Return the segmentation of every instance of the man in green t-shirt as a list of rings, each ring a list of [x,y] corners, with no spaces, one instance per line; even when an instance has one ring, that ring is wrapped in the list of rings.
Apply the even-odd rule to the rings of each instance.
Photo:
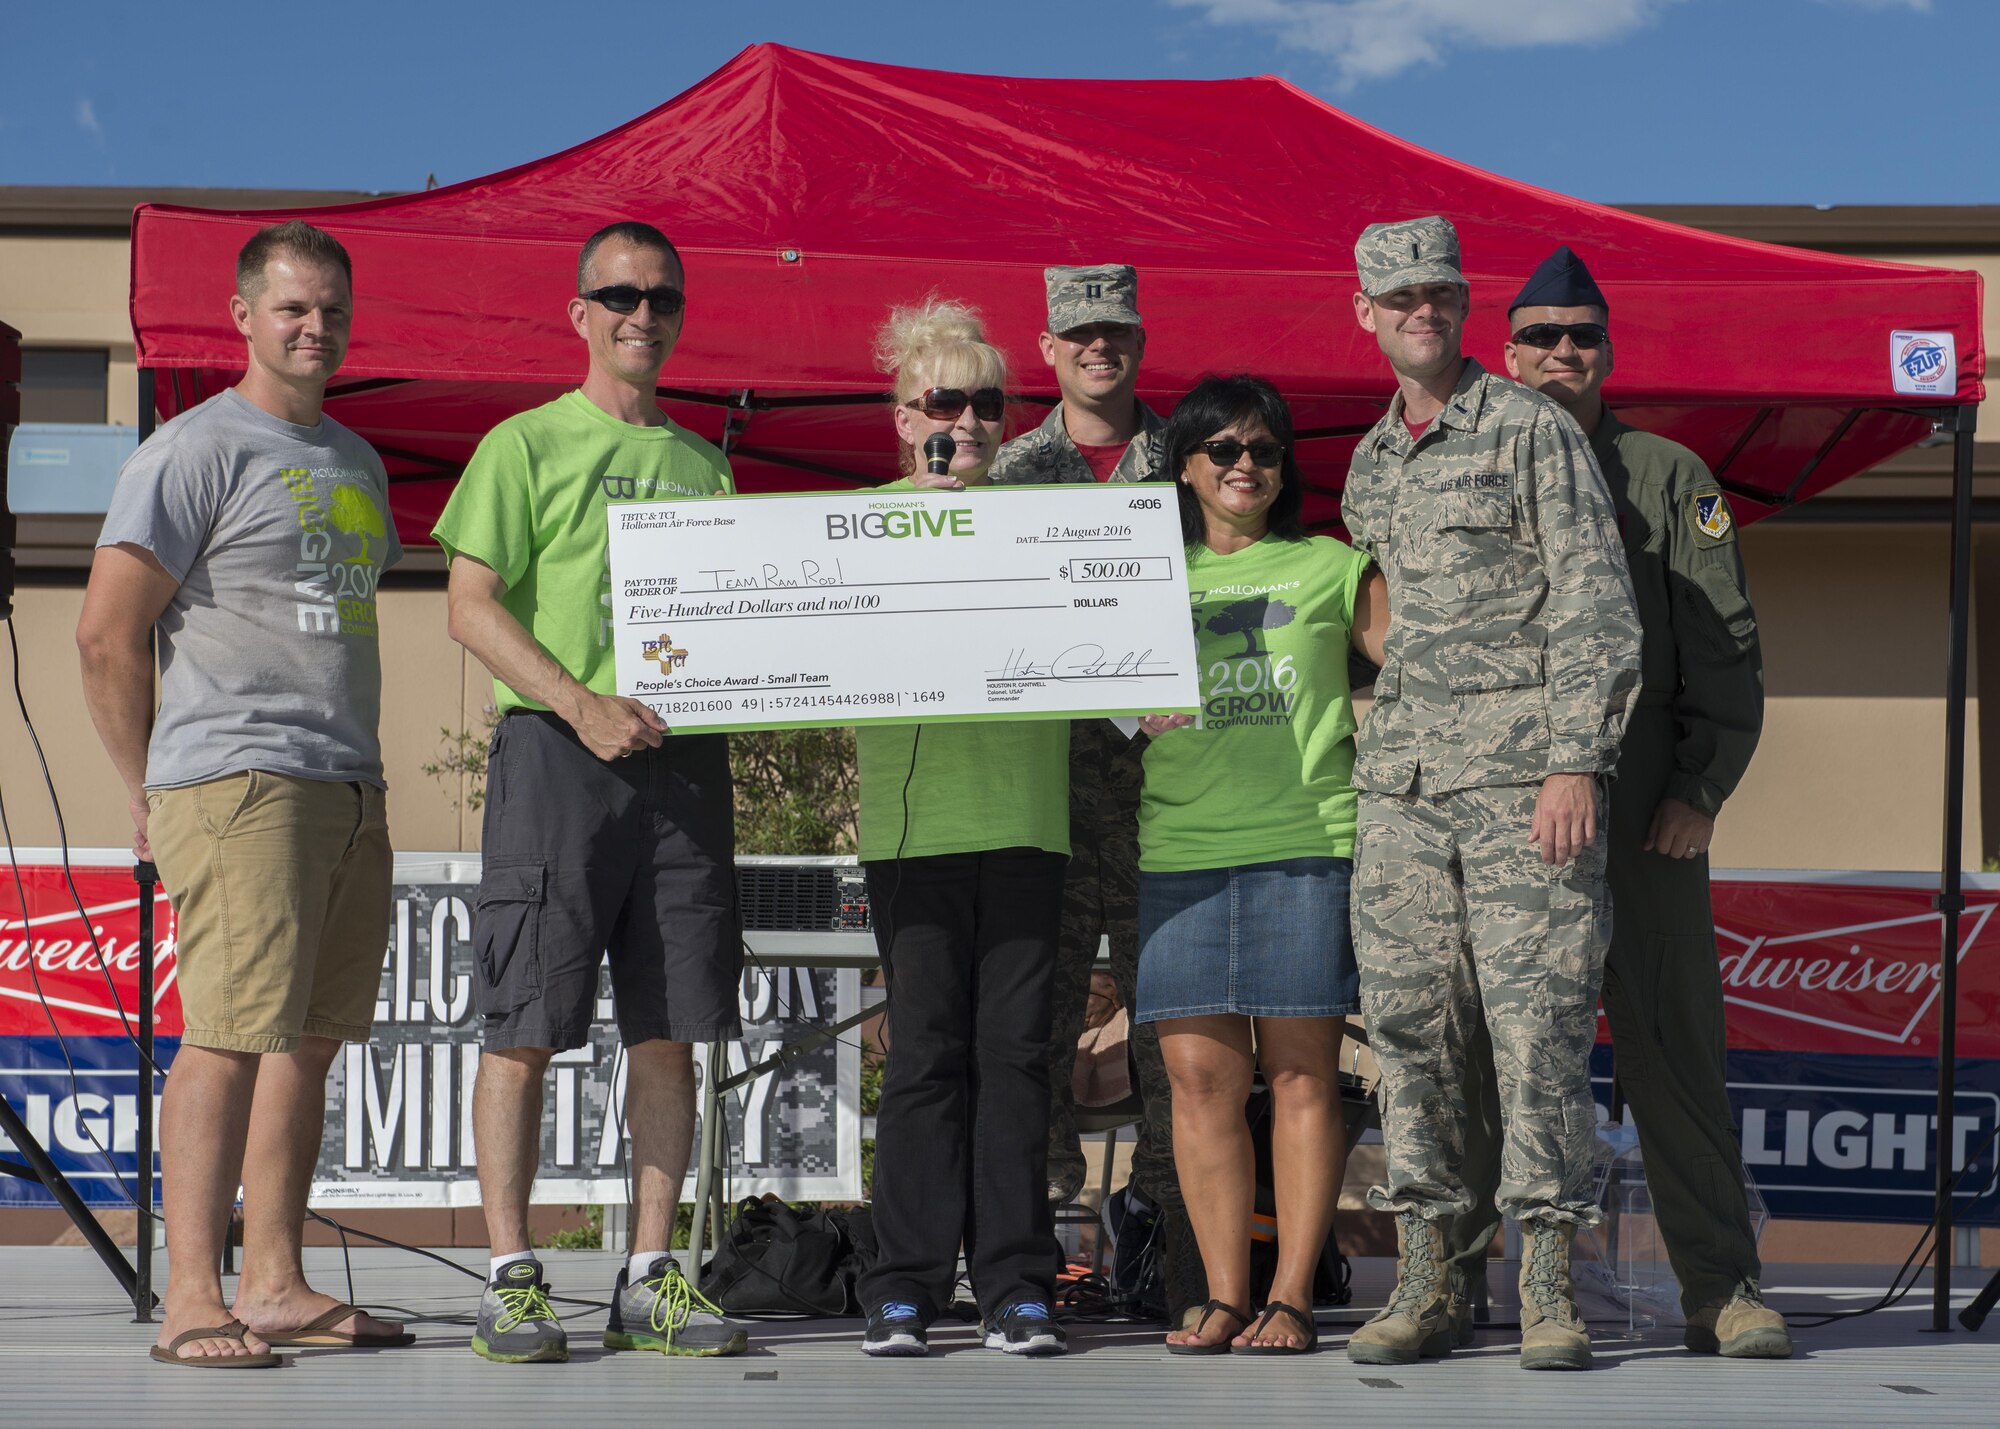
[[[743,1352],[747,1337],[687,1283],[667,1249],[695,1122],[692,1042],[738,1037],[742,946],[735,898],[732,793],[724,736],[672,736],[649,706],[618,695],[609,625],[608,502],[733,493],[727,462],[714,447],[668,420],[657,403],[658,376],[682,329],[685,277],[679,254],[657,228],[629,221],[603,228],[583,245],[569,318],[589,357],[581,388],[499,424],[480,444],[432,534],[448,555],[451,634],[492,672],[501,721],[489,754],[482,876],[474,922],[476,1004],[485,1029],[473,1111],[481,1190],[493,1261],[472,1344],[484,1358],[507,1362],[567,1359],[567,1342],[528,1239],[528,1202],[540,1155],[544,1073],[554,1052],[588,1045],[600,967],[607,954],[628,1075],[624,1104],[631,1138],[634,1252],[617,1277],[604,1344],[702,1357]]]

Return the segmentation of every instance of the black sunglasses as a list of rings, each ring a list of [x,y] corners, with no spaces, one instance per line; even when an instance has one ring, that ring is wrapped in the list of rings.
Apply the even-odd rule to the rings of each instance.
[[[636,311],[642,301],[646,302],[655,318],[670,319],[681,314],[685,307],[685,294],[680,290],[670,286],[642,289],[629,285],[611,285],[580,293],[584,299],[600,303],[609,311],[620,314],[630,314]]]
[[[1279,467],[1287,450],[1284,445],[1275,441],[1260,441],[1245,443],[1232,439],[1202,441],[1199,446],[1212,462],[1223,468],[1234,468],[1247,449],[1254,466],[1267,469]]]
[[[1576,349],[1583,350],[1595,349],[1608,341],[1608,331],[1605,325],[1591,322],[1568,324],[1545,322],[1529,325],[1514,333],[1511,340],[1541,349],[1552,349],[1560,345],[1564,337],[1568,337]]]
[[[903,404],[934,420],[956,421],[968,405],[972,407],[975,418],[984,421],[999,420],[1004,414],[1006,402],[1004,391],[997,387],[985,387],[968,394],[962,389],[938,387],[930,389]]]

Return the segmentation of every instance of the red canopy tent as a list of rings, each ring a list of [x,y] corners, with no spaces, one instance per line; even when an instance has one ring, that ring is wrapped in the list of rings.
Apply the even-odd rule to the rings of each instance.
[[[399,527],[420,539],[477,439],[498,420],[575,384],[584,358],[563,317],[580,240],[609,221],[639,218],[662,226],[686,256],[690,315],[661,393],[675,419],[728,446],[742,486],[766,491],[890,477],[894,458],[869,339],[891,304],[935,290],[979,303],[1030,397],[1053,397],[1032,341],[1042,325],[1044,264],[1118,261],[1138,264],[1149,337],[1141,391],[1163,409],[1206,371],[1247,369],[1272,378],[1293,401],[1315,524],[1333,524],[1348,452],[1391,395],[1387,365],[1351,316],[1352,241],[1366,222],[1441,212],[1457,223],[1473,297],[1467,349],[1497,368],[1507,299],[1557,242],[1579,250],[1610,297],[1621,347],[1608,398],[1636,424],[1687,443],[1711,465],[1746,522],[1798,502],[1942,427],[1956,440],[1938,1127],[1951,1127],[1973,406],[1983,398],[1982,288],[1978,275],[1803,252],[1685,229],[1516,183],[1415,148],[1271,77],[1220,81],[1024,80],[890,68],[760,44],[664,106],[585,144],[502,173],[425,193],[330,208],[244,213],[142,205],[134,216],[132,300],[144,421],[177,413],[235,380],[243,348],[225,313],[236,249],[260,224],[301,216],[338,235],[356,262],[357,314],[352,349],[327,407],[388,460]],[[1957,364],[1927,396],[1894,390],[1892,332],[1949,333]],[[1935,1328],[1947,1328],[1950,1157],[1941,1156]]]
[[[134,222],[132,304],[140,367],[159,373],[158,408],[170,416],[235,380],[243,348],[225,312],[235,250],[257,225],[296,215],[333,231],[354,255],[358,300],[353,345],[328,409],[384,452],[405,536],[421,536],[478,437],[500,419],[576,382],[583,354],[562,315],[581,238],[623,217],[657,222],[685,252],[691,307],[663,389],[675,418],[730,447],[745,489],[783,489],[894,475],[869,338],[891,305],[934,289],[979,303],[1029,394],[1054,395],[1033,343],[1044,319],[1040,268],[1056,262],[1135,262],[1149,337],[1142,391],[1162,409],[1209,370],[1250,370],[1271,377],[1294,401],[1315,524],[1331,524],[1352,439],[1377,417],[1392,388],[1383,358],[1351,317],[1352,240],[1367,221],[1442,212],[1458,225],[1474,302],[1467,347],[1497,368],[1507,300],[1558,241],[1589,261],[1615,308],[1621,359],[1608,396],[1637,423],[1694,447],[1736,496],[1745,522],[1814,493],[1928,434],[1932,419],[1912,408],[1978,401],[1984,367],[1978,276],[1796,251],[1681,228],[1525,186],[1428,153],[1349,117],[1278,79],[1077,82],[971,76],[887,67],[760,44],[661,108],[563,153],[440,190],[331,208],[245,214],[141,205]],[[1957,390],[1922,399],[1892,392],[1889,334],[1905,328],[1956,336]]]

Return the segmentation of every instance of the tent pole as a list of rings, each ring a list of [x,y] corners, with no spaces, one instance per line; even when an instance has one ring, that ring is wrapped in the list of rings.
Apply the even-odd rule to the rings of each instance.
[[[156,371],[148,367],[140,367],[137,372],[138,388],[137,440],[142,443],[150,437],[155,429],[156,419]]]
[[[1941,915],[1936,1133],[1936,1195],[1933,1258],[1933,1333],[1950,1331],[1953,1206],[1950,1193],[1956,1170],[1953,1164],[1957,1002],[1956,975],[1960,915],[1964,905],[1961,882],[1970,586],[1973,441],[1976,408],[1964,405],[1952,411],[1954,439],[1952,531],[1947,679],[1944,822],[1940,890],[1933,903]]]

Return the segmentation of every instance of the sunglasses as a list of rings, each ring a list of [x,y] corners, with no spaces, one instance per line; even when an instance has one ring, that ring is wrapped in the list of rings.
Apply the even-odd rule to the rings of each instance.
[[[680,290],[670,286],[642,289],[628,285],[611,285],[580,293],[585,300],[597,302],[613,313],[630,314],[636,311],[642,301],[648,304],[655,318],[670,319],[681,314],[685,307],[685,294]]]
[[[961,389],[939,387],[930,389],[903,404],[934,420],[956,421],[969,404],[976,418],[982,421],[999,420],[1005,412],[1006,399],[1003,390],[997,387],[981,388],[969,394]]]
[[[1564,337],[1568,337],[1576,349],[1583,350],[1595,349],[1608,341],[1608,331],[1605,325],[1598,323],[1585,323],[1563,324],[1546,322],[1528,325],[1512,335],[1512,340],[1540,349],[1552,349],[1560,345]]]
[[[1279,467],[1287,450],[1284,445],[1275,441],[1261,441],[1246,443],[1231,439],[1201,442],[1199,447],[1215,465],[1224,468],[1234,468],[1247,449],[1254,466],[1267,469]]]

